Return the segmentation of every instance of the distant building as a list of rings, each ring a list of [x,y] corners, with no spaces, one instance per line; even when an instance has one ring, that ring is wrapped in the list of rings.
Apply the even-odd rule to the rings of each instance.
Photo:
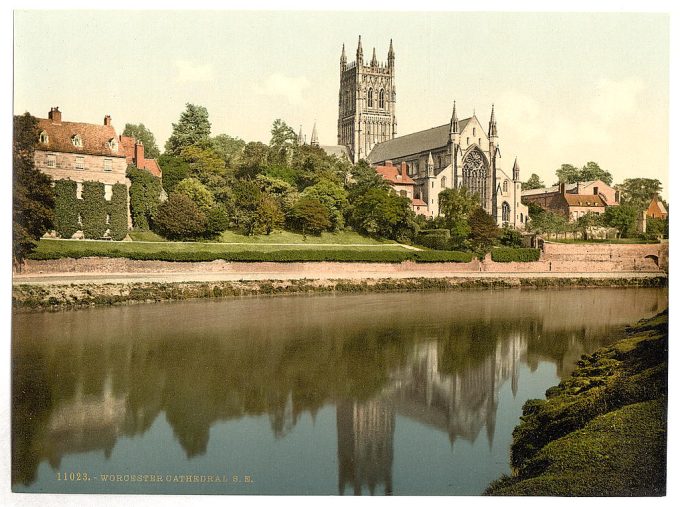
[[[574,221],[588,213],[594,213],[599,214],[604,213],[607,207],[619,205],[619,193],[613,188],[600,180],[594,180],[569,184],[563,183],[552,187],[527,190],[522,191],[522,201],[526,203],[535,203],[547,210],[562,214],[570,220]]]
[[[395,70],[395,54],[391,40],[386,63],[378,62],[374,48],[370,62],[364,63],[360,37],[355,62],[348,63],[344,46],[341,53],[338,129],[338,143],[347,147],[352,161],[367,160],[375,167],[386,167],[388,160],[398,166],[406,162],[408,177],[413,180],[413,199],[423,203],[419,211],[426,216],[435,217],[440,215],[438,194],[444,189],[465,187],[472,193],[478,194],[482,208],[492,216],[497,224],[525,228],[528,210],[521,202],[521,183],[519,177],[519,166],[516,160],[510,175],[501,168],[496,119],[493,107],[487,132],[475,115],[459,121],[454,104],[450,122],[437,127],[403,136],[397,137]]]
[[[667,210],[664,205],[663,202],[659,201],[658,197],[655,193],[646,211],[646,217],[649,218],[667,219],[668,215]]]
[[[400,169],[393,165],[391,161],[387,161],[384,166],[377,166],[375,169],[390,185],[401,197],[406,197],[411,200],[413,211],[417,214],[428,216],[426,203],[421,199],[414,198],[414,190],[415,182],[407,173],[407,167],[405,162],[402,162]]]

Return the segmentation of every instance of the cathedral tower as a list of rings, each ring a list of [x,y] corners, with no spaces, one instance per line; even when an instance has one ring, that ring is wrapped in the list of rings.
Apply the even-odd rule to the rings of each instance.
[[[352,161],[357,163],[361,158],[366,158],[375,144],[395,138],[397,127],[395,112],[396,92],[394,83],[395,71],[395,56],[391,39],[386,63],[378,62],[374,47],[371,61],[365,66],[360,35],[355,62],[347,63],[344,43],[340,60],[340,78],[338,132],[338,144],[348,147]]]

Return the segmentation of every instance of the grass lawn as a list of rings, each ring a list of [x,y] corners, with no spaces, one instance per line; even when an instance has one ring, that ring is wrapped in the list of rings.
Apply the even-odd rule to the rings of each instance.
[[[277,230],[268,235],[246,236],[237,232],[226,230],[219,237],[209,242],[230,243],[247,243],[251,245],[283,244],[292,245],[322,245],[326,244],[343,245],[379,245],[398,244],[394,241],[388,240],[378,240],[363,236],[353,231],[343,231],[335,233],[325,232],[318,236],[309,235],[305,238],[302,234],[283,230]],[[135,241],[158,242],[167,242],[167,240],[151,231],[132,231],[128,234]]]

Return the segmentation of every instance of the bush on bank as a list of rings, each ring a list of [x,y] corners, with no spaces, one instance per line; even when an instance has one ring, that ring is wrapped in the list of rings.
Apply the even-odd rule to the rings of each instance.
[[[491,250],[491,257],[494,262],[534,262],[539,260],[540,256],[540,250],[531,248],[509,248],[495,248]]]
[[[425,263],[430,262],[471,262],[472,254],[466,252],[450,251],[417,251],[395,250],[339,250],[329,249],[258,251],[213,252],[205,251],[182,252],[162,250],[154,252],[136,251],[132,250],[124,251],[114,247],[104,251],[84,248],[78,251],[36,251],[29,258],[35,260],[51,260],[63,258],[101,257],[118,258],[128,258],[134,260],[150,260],[180,262],[207,262],[218,260],[237,262],[362,262],[397,263],[408,261]]]

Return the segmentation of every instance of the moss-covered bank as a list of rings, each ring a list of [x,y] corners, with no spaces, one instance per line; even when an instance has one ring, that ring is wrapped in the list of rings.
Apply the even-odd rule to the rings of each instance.
[[[485,493],[491,495],[629,496],[664,495],[666,488],[666,445],[668,314],[665,312],[628,329],[628,337],[589,356],[583,356],[572,376],[546,392],[547,400],[528,400],[524,406],[521,422],[514,430],[511,451],[511,463],[515,474],[511,477],[505,476],[491,484]]]
[[[13,286],[13,309],[25,311],[74,309],[95,306],[142,302],[154,302],[203,298],[291,294],[384,292],[401,291],[480,289],[495,289],[523,287],[547,288],[556,287],[664,287],[668,284],[665,276],[645,278],[471,278],[422,278],[354,280],[283,280],[249,281],[183,282],[87,283],[56,285],[21,284]]]

